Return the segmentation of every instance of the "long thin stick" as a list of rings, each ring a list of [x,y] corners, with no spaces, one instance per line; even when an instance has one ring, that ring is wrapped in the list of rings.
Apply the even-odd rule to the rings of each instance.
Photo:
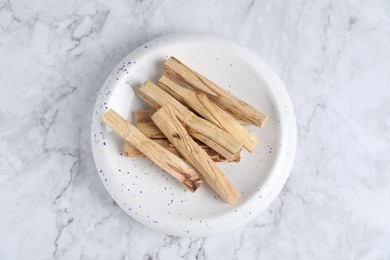
[[[138,110],[134,112],[136,121],[136,127],[143,133],[148,137],[152,139],[164,139],[165,137],[162,132],[158,128],[151,119],[151,115],[157,111],[153,110],[148,109],[150,110]],[[248,125],[248,123],[244,122],[239,119],[238,119],[233,115],[229,113],[227,113],[231,116],[243,126]],[[175,98],[183,104],[185,103],[184,100],[179,100],[176,96]],[[140,127],[137,127],[138,123]],[[148,125],[152,123],[152,126]],[[148,128],[153,128],[153,131],[152,129]]]
[[[176,117],[173,110],[170,105],[166,105],[152,115],[152,119],[175,147],[192,166],[197,169],[204,179],[221,197],[224,200],[230,204],[233,204],[238,199],[239,195],[237,191],[232,184],[207,154],[189,135],[185,129]]]
[[[137,122],[136,124],[136,128],[142,132],[143,134],[149,138],[154,139],[162,139],[166,138],[159,128],[153,123],[155,122]]]
[[[217,105],[210,100],[205,94],[194,91],[194,90],[183,87],[165,75],[163,75],[159,80],[159,85],[167,92],[178,99],[182,100],[199,114],[232,135],[243,144],[243,145],[248,151],[252,152],[260,140],[239,123],[231,116],[224,111]]]
[[[136,122],[136,126],[138,130],[139,130],[149,138],[152,139],[166,139],[165,135],[161,132],[161,131],[154,123],[151,118],[151,116],[157,111],[153,110],[138,110],[134,112]]]
[[[265,114],[236,97],[231,94],[211,81],[173,57],[171,57],[164,63],[164,68],[167,73],[175,78],[180,80],[192,87],[203,92],[208,95],[209,98],[215,102],[225,110],[242,120],[256,126],[263,127],[268,118]]]
[[[108,126],[127,141],[133,145],[155,163],[174,177],[191,191],[194,192],[202,183],[198,172],[181,159],[166,149],[155,143],[143,134],[134,126],[114,111],[111,108],[107,113],[102,116],[101,120]]]
[[[151,116],[157,111],[154,110],[138,110],[134,112],[136,123],[145,123],[152,122]]]
[[[206,120],[195,115],[175,99],[163,90],[147,80],[139,90],[139,96],[154,108],[157,109],[167,104],[171,105],[176,115],[185,126],[190,135],[204,143],[227,159],[229,160],[233,159],[236,154],[240,152],[242,148],[242,144],[234,137],[230,134]]]
[[[205,150],[207,154],[211,157],[214,162],[239,162],[241,158],[240,153],[237,154],[232,160],[228,160],[222,156],[206,145],[201,143],[198,143],[201,148]],[[124,144],[123,149],[123,153],[125,157],[140,158],[146,157],[144,154],[131,144],[125,141]],[[164,148],[168,150],[177,156],[181,158],[184,158],[171,143],[166,139],[154,139],[153,141],[155,142]]]

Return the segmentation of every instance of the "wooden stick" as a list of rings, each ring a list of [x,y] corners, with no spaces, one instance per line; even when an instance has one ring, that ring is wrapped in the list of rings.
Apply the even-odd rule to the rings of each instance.
[[[190,164],[200,173],[203,178],[220,196],[224,200],[230,204],[232,204],[238,199],[239,195],[237,191],[232,184],[221,171],[218,167],[201,147],[191,138],[175,115],[172,107],[168,104],[153,114],[152,119],[155,123],[167,137],[169,140]]]
[[[165,136],[152,120],[151,117],[156,111],[154,110],[139,110],[135,111],[136,127],[144,134],[155,142],[176,155],[181,158],[183,157],[166,138]],[[230,160],[226,159],[208,146],[202,143],[198,142],[198,143],[207,153],[213,160],[215,162],[239,162],[241,159],[240,153],[238,153]],[[146,156],[132,145],[125,140],[123,153],[125,157],[141,158]]]
[[[207,94],[209,98],[215,102],[225,110],[242,120],[256,126],[263,127],[267,119],[266,115],[228,92],[200,74],[190,68],[175,58],[171,57],[165,62],[164,67],[165,71],[170,75],[182,81],[190,86]]]
[[[151,118],[151,115],[157,111],[154,110],[138,110],[134,112],[136,121],[136,127],[149,138],[154,139],[164,139],[166,138],[161,131],[154,123]],[[248,125],[248,123],[244,122],[239,119],[235,118],[234,115],[232,115],[227,112],[230,115],[243,126]],[[183,101],[179,100],[182,104],[184,103],[184,99]],[[144,123],[149,123],[147,124],[142,124]],[[154,129],[149,129],[149,128],[153,128]],[[176,97],[175,98],[178,100]]]
[[[154,123],[155,122],[137,122],[136,125],[137,129],[140,130],[143,134],[149,138],[154,139],[162,139],[166,138],[164,134],[161,131]]]
[[[152,122],[151,116],[157,111],[154,110],[137,110],[139,111],[135,111],[134,113],[136,121],[136,123],[145,123]]]
[[[136,123],[141,122],[152,122],[151,117],[152,114],[156,112],[155,110],[138,110],[134,112],[135,114]],[[226,112],[230,115],[237,121],[242,125],[249,125],[248,123],[241,120],[237,118],[232,114],[231,115],[228,111],[224,111]],[[186,107],[190,109],[184,101],[179,99],[181,97],[177,96],[174,96],[174,98],[178,100],[181,103],[186,105]],[[167,74],[166,76],[168,76]]]
[[[199,146],[211,157],[214,162],[239,162],[241,158],[240,153],[237,154],[232,160],[228,160],[203,143],[198,143]],[[123,152],[124,156],[127,157],[138,158],[142,158],[146,156],[135,147],[131,144],[125,141],[124,143]],[[166,139],[154,139],[156,140],[152,140],[164,148],[168,150],[177,156],[181,158],[184,158],[171,143]]]
[[[139,130],[145,135],[149,138],[154,139],[164,139],[166,138],[164,134],[161,131],[154,123],[151,118],[152,114],[156,112],[155,110],[139,110],[134,112],[135,116],[136,124],[137,129]]]
[[[186,108],[170,95],[149,81],[147,81],[139,90],[139,96],[154,108],[157,109],[169,103],[173,108],[176,115],[182,122],[191,136],[204,143],[230,161],[241,151],[242,147],[241,143],[234,137],[230,134],[204,119],[197,116]]]
[[[163,75],[158,81],[158,83],[162,89],[178,100],[183,104],[187,104],[189,106],[200,115],[207,119],[211,122],[218,126],[218,127],[223,128],[219,122],[215,120],[213,115],[208,111],[200,101],[197,96],[197,92],[192,89],[190,89],[183,87],[174,81],[171,77],[167,75]]]
[[[107,113],[102,116],[101,120],[122,137],[133,145],[155,163],[174,177],[190,190],[192,192],[196,191],[197,189],[202,183],[198,172],[184,161],[166,149],[155,143],[144,135],[134,126],[114,111],[111,108]]]
[[[259,139],[236,121],[236,120],[224,111],[217,105],[211,101],[205,94],[201,93],[195,91],[181,86],[177,83],[165,75],[163,75],[159,80],[159,85],[167,92],[178,99],[183,101],[192,108],[199,114],[232,135],[239,141],[243,144],[243,145],[248,151],[252,152],[258,143]]]
[[[253,124],[248,124],[250,123],[244,121],[239,118],[238,118],[233,114],[228,111],[224,110],[221,106],[221,110],[222,109],[232,117],[238,122],[242,125],[245,126],[251,125]]]

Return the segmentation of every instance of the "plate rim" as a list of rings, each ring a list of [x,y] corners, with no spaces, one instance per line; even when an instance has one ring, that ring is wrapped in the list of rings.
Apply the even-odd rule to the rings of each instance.
[[[264,60],[257,54],[243,45],[226,38],[209,34],[175,33],[161,36],[141,45],[123,58],[113,69],[100,89],[94,107],[91,123],[91,142],[93,157],[98,174],[104,186],[116,203],[130,216],[142,224],[151,228],[156,229],[169,234],[183,236],[195,236],[204,237],[231,230],[248,223],[264,211],[274,201],[281,191],[285,184],[291,172],[297,148],[297,127],[294,109],[286,88],[280,78]],[[99,146],[94,145],[94,136],[96,133],[96,126],[101,125],[99,113],[102,109],[100,101],[104,90],[114,89],[117,85],[122,84],[123,79],[112,84],[114,78],[114,74],[122,65],[125,61],[134,56],[141,55],[145,46],[154,44],[157,42],[182,40],[184,39],[188,40],[201,39],[207,41],[221,42],[240,50],[240,56],[250,57],[251,62],[267,69],[267,73],[268,81],[274,81],[275,85],[273,85],[277,90],[279,95],[281,95],[289,116],[285,118],[289,126],[289,137],[287,141],[287,145],[289,153],[281,170],[277,185],[273,187],[272,193],[267,195],[267,199],[265,204],[261,205],[261,209],[255,210],[251,215],[241,219],[241,221],[234,223],[227,228],[205,229],[197,229],[191,228],[189,232],[181,232],[172,229],[168,223],[155,222],[139,217],[143,214],[134,214],[134,212],[130,212],[120,203],[116,197],[112,187],[105,185],[105,176],[100,169],[104,167],[99,167],[100,161],[98,161]],[[258,201],[251,197],[249,202],[245,204],[248,208]],[[184,223],[183,224],[191,225],[194,223]],[[142,213],[142,210],[137,211]]]

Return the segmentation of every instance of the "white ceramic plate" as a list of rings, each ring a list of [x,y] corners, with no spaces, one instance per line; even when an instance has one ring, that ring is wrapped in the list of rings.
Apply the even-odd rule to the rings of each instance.
[[[187,34],[176,34],[160,37],[141,46],[126,57],[113,71],[104,84],[97,99],[92,120],[91,133],[93,154],[98,172],[105,186],[118,205],[132,217],[145,225],[173,235],[188,236],[206,236],[229,230],[244,224],[255,217],[270,205],[284,185],[291,169],[295,153],[297,136],[295,116],[291,101],[280,79],[266,63],[254,53],[246,48],[232,41],[209,35]],[[100,118],[111,107],[134,124],[133,111],[149,107],[137,96],[137,90],[141,83],[149,79],[155,82],[162,74],[163,63],[170,56],[174,56],[243,100],[266,113],[270,117],[264,128],[249,127],[262,140],[253,153],[249,153],[243,149],[241,162],[237,163],[217,163],[239,192],[240,198],[238,202],[230,206],[222,201],[207,185],[203,185],[194,193],[189,192],[177,181],[146,158],[136,159],[122,157],[122,140],[113,132],[100,122]]]

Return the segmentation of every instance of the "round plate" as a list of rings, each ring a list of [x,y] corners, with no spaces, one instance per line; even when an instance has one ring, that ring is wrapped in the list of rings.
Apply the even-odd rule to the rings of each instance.
[[[247,222],[255,217],[270,205],[282,188],[290,172],[295,154],[297,137],[295,116],[291,101],[280,79],[266,63],[253,52],[232,41],[210,35],[188,34],[175,34],[161,37],[142,45],[122,60],[109,76],[101,89],[97,99],[92,119],[91,132],[93,154],[98,172],[105,186],[118,205],[132,217],[145,225],[173,235],[188,236],[206,236],[232,229]],[[243,149],[240,163],[217,163],[221,169],[231,181],[240,194],[239,200],[233,205],[228,205],[205,183],[194,193],[189,192],[176,180],[157,166],[147,158],[127,158],[122,155],[123,141],[112,131],[100,122],[100,118],[110,107],[134,124],[133,111],[149,107],[137,96],[137,89],[146,79],[156,82],[163,72],[163,63],[169,56],[174,56],[233,94],[267,114],[270,118],[264,128],[247,127],[260,138],[260,143],[252,154]]]

